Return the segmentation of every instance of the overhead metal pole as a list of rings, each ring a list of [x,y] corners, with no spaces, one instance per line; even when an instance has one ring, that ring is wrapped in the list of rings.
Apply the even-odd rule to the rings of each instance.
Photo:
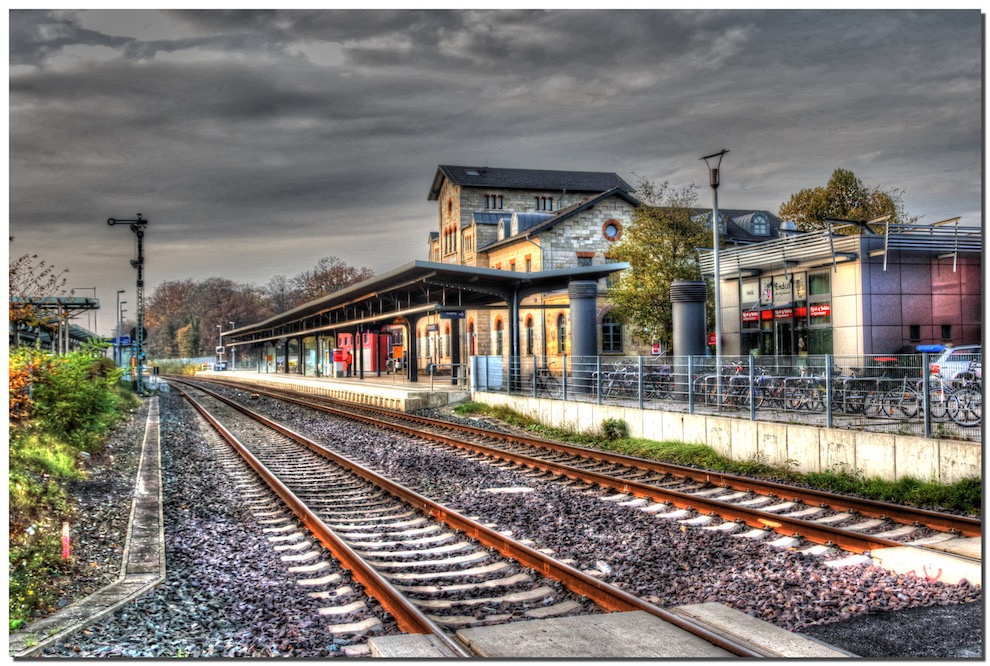
[[[144,332],[144,287],[143,264],[143,243],[144,227],[148,224],[148,220],[143,219],[139,212],[136,220],[117,220],[111,217],[107,221],[108,225],[112,226],[125,223],[130,224],[130,229],[135,233],[137,248],[137,260],[131,260],[131,264],[137,271],[136,293],[137,301],[137,324],[135,330],[135,339],[134,344],[135,358],[132,362],[135,379],[134,384],[135,391],[140,394],[144,393],[142,369],[144,358],[143,342]]]
[[[721,306],[720,261],[719,257],[720,247],[720,235],[717,190],[720,183],[719,174],[721,160],[728,151],[724,149],[717,153],[700,158],[705,161],[709,171],[710,183],[713,193],[713,212],[712,223],[714,238],[714,284],[715,332],[717,400],[720,410],[722,403],[721,331]],[[713,165],[709,160],[719,159]]]
[[[122,326],[120,308],[121,303],[120,299],[120,295],[126,292],[126,290],[117,290],[116,294],[117,304],[117,308],[115,328],[116,336],[115,334],[116,342],[114,356],[115,365],[119,367],[122,359],[121,348],[120,342],[122,334],[121,328]]]

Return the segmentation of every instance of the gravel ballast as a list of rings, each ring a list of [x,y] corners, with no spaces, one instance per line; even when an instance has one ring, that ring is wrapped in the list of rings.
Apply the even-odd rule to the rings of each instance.
[[[424,459],[421,445],[380,431],[370,432],[305,410],[279,407],[274,409],[290,426],[308,432],[354,458],[361,457],[400,480],[415,483],[423,494],[448,504],[465,514],[483,516],[565,559],[662,606],[718,601],[865,657],[972,658],[982,656],[982,595],[971,586],[946,586],[867,567],[826,570],[818,560],[692,529],[690,539],[675,539],[682,526],[670,526],[670,537],[660,537],[656,518],[545,482],[437,452]],[[161,397],[168,576],[166,583],[79,638],[45,654],[67,656],[276,656],[336,656],[343,653],[317,622],[316,604],[291,589],[282,564],[236,501],[197,429],[186,435],[181,423],[192,422],[192,413],[175,394]],[[104,477],[99,493],[80,490],[99,509],[84,514],[80,522],[77,558],[108,559],[120,528],[110,529],[131,502],[122,490],[133,483],[133,472],[125,474],[126,440],[136,434],[133,450],[138,448],[145,423],[136,414],[133,427],[118,428],[111,443],[116,457],[113,466],[94,459],[94,480]],[[484,489],[525,484],[539,491],[507,498]],[[67,600],[93,587],[93,575],[65,585]],[[216,545],[205,559],[202,548],[190,543],[205,531],[215,536]],[[233,562],[246,550],[252,575],[246,580],[229,572],[242,566]],[[192,497],[208,498],[207,509],[189,509]],[[262,399],[251,404],[256,409],[268,403]],[[119,571],[119,558],[107,571]]]

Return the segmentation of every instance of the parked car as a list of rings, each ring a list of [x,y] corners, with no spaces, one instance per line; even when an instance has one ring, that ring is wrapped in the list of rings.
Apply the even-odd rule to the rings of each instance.
[[[975,368],[981,367],[982,359],[982,345],[962,345],[957,347],[950,347],[944,350],[931,364],[931,373],[949,381],[965,378],[972,378],[975,370],[970,368],[973,363]]]

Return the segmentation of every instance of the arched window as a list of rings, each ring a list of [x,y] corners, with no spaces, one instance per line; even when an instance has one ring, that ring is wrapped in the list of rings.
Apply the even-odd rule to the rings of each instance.
[[[622,353],[622,323],[613,313],[609,312],[603,317],[601,327],[602,353]]]
[[[563,314],[559,314],[557,318],[558,348],[558,354],[562,355],[566,354],[566,343],[567,337],[566,316]]]
[[[503,353],[503,323],[501,319],[497,319],[495,323],[495,355],[501,356]]]
[[[534,321],[532,316],[527,316],[525,324],[525,329],[526,333],[525,337],[526,345],[526,355],[534,355]]]

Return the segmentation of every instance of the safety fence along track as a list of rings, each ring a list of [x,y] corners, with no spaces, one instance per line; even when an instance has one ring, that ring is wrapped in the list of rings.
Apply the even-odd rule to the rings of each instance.
[[[393,619],[404,633],[431,634],[453,655],[467,656],[467,650],[449,633],[459,628],[539,618],[634,610],[646,611],[739,656],[766,656],[763,652],[654,605],[438,503],[226,397],[201,385],[170,380],[248,463],[313,536]],[[318,556],[302,545],[294,526],[271,507],[273,539],[284,537],[285,560],[298,547],[298,570],[320,579]],[[354,619],[366,602],[360,599],[326,607],[325,614],[351,618],[347,625],[335,625],[339,631],[376,633],[381,630],[377,618]]]

